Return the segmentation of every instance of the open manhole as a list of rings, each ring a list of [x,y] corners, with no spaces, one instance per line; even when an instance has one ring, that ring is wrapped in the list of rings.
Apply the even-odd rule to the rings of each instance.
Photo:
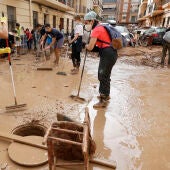
[[[43,136],[41,137],[45,136],[46,130],[47,128],[44,126],[40,124],[37,124],[30,123],[26,124],[18,126],[14,129],[13,129],[12,133],[19,136],[24,136],[22,137],[27,136]]]
[[[29,167],[42,165],[48,162],[48,157],[47,150],[31,145],[27,144],[22,144],[22,142],[12,142],[9,147],[8,150],[8,154],[11,160],[16,163],[23,166],[27,166]],[[43,140],[43,138],[46,132],[46,127],[40,124],[29,123],[27,124],[21,125],[15,128],[12,132],[14,134],[20,136],[19,140],[26,140],[30,142],[30,144],[36,144],[41,145]]]

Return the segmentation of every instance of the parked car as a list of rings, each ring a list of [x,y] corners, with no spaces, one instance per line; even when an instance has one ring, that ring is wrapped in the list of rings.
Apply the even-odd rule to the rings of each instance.
[[[124,36],[128,44],[128,45],[133,46],[135,46],[135,42],[136,43],[134,35],[128,31],[128,29],[124,26],[115,26],[115,27],[122,35],[123,36]]]
[[[148,40],[151,39],[152,39],[152,44],[162,44],[163,40],[163,37],[166,31],[166,28],[162,27],[151,27],[142,34],[139,39],[141,44],[141,45],[146,46],[148,45]]]

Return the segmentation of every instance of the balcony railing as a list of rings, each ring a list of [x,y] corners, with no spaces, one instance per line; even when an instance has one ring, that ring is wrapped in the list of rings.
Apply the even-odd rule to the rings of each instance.
[[[73,11],[74,9],[73,10],[74,6],[74,0],[32,0],[32,2],[35,2],[43,5],[46,6],[52,7],[60,10],[66,11],[70,10],[68,11]]]
[[[162,5],[164,5],[170,3],[170,1],[168,0],[162,0]]]
[[[58,0],[58,2],[62,3],[69,6],[73,8],[74,4],[74,0]]]
[[[100,6],[98,7],[102,8],[102,4],[100,0],[93,0],[93,5],[96,6]]]
[[[80,7],[76,9],[76,12],[79,13],[86,13],[87,11],[87,7],[83,6],[78,6]]]
[[[131,10],[131,13],[138,13],[138,10]]]

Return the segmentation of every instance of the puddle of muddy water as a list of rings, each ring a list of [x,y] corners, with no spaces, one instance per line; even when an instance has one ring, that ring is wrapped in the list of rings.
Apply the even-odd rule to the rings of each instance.
[[[94,99],[90,106],[91,110],[90,110],[92,122],[92,129],[93,135],[97,143],[97,152],[100,156],[117,162],[117,170],[142,170],[151,169],[157,170],[164,169],[168,170],[169,166],[168,162],[170,162],[169,158],[170,154],[169,146],[170,142],[169,132],[170,130],[169,123],[170,125],[169,114],[170,88],[168,84],[170,84],[170,70],[166,68],[155,68],[143,66],[139,64],[136,65],[136,60],[134,57],[129,59],[125,57],[118,60],[112,71],[111,92],[111,98],[109,106],[101,111],[97,111],[93,110],[92,106],[98,99]],[[92,60],[90,65],[89,63],[88,73],[93,74],[97,76],[97,63]],[[153,164],[153,158],[155,159]]]

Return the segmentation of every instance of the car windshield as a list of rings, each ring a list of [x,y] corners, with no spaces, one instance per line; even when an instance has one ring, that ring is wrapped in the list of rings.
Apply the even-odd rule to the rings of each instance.
[[[129,33],[128,29],[126,27],[120,26],[116,26],[115,28],[121,33]]]

